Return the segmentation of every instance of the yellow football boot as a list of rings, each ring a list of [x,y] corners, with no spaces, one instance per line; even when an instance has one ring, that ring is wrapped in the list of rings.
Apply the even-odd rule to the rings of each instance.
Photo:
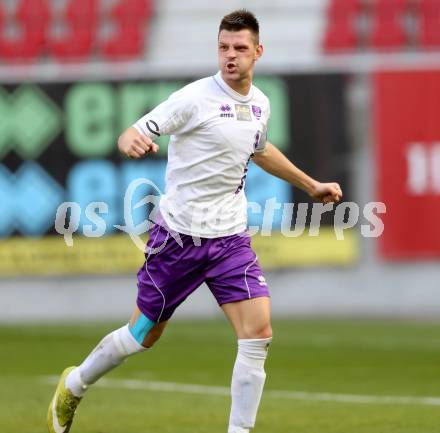
[[[53,398],[48,408],[47,421],[49,433],[68,433],[72,424],[76,409],[82,398],[74,396],[70,390],[65,387],[65,380],[69,373],[77,367],[73,366],[65,369],[62,374],[59,381]]]

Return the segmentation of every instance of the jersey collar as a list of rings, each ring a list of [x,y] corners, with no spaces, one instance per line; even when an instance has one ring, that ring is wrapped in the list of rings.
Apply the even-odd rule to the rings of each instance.
[[[253,97],[254,90],[252,85],[248,95],[243,95],[237,92],[228,85],[223,79],[221,75],[221,74],[220,70],[216,75],[213,76],[213,78],[220,88],[231,97],[236,100],[240,102],[244,102],[245,103],[250,101]]]

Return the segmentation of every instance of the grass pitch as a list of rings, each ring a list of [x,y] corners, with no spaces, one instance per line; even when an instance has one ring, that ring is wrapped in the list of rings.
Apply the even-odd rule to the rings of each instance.
[[[274,339],[266,366],[267,374],[266,391],[304,391],[305,394],[267,392],[263,397],[254,433],[440,433],[440,323],[312,320],[274,321]],[[221,393],[229,384],[236,347],[235,339],[226,321],[171,322],[158,344],[151,350],[129,359],[127,363],[108,375],[109,387],[93,387],[80,405],[71,433],[225,433],[229,409],[229,398]],[[46,410],[55,387],[45,382],[45,377],[59,374],[65,366],[79,363],[104,335],[122,324],[0,326],[0,433],[37,433],[46,431],[45,422]],[[172,382],[177,390],[154,389],[128,389],[123,379],[130,379],[141,388],[155,382]],[[222,387],[217,395],[203,387],[195,393],[179,388],[175,383]],[[371,396],[367,401],[360,402],[352,396]],[[429,403],[421,398],[427,396],[437,397]],[[380,399],[385,396],[394,396],[389,402]],[[409,401],[397,399],[410,396],[416,398]]]

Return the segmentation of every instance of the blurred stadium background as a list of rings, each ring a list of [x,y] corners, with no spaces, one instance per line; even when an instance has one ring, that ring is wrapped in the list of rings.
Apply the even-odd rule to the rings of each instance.
[[[439,395],[440,336],[438,322],[440,304],[440,0],[225,0],[217,3],[198,0],[3,0],[0,4],[0,312],[6,391],[20,388],[18,377],[34,374],[54,374],[80,352],[85,355],[106,326],[70,327],[60,322],[125,321],[132,310],[136,292],[136,271],[142,262],[142,254],[127,236],[113,227],[124,224],[123,195],[131,180],[145,176],[163,189],[167,142],[161,139],[161,154],[141,161],[126,161],[116,152],[116,141],[120,132],[186,82],[217,72],[216,39],[220,17],[236,8],[247,7],[259,17],[265,54],[257,66],[256,84],[270,97],[272,110],[269,138],[298,165],[320,181],[336,180],[343,186],[345,202],[357,202],[361,211],[358,225],[344,231],[344,240],[337,240],[333,228],[334,211],[325,214],[319,236],[284,237],[280,232],[282,213],[276,209],[273,236],[254,236],[254,243],[271,287],[275,322],[286,342],[273,389],[280,388],[374,394]],[[263,419],[264,432],[301,432],[439,432],[438,423],[420,428],[433,414],[395,408],[387,412],[390,418],[375,427],[349,416],[344,424],[332,423],[332,417],[344,417],[344,412],[329,406],[318,430],[303,422],[286,426],[277,423],[284,417]],[[249,200],[262,204],[275,197],[278,203],[309,201],[301,192],[251,166],[246,185]],[[82,210],[79,228],[71,248],[54,229],[56,209],[64,201],[78,202]],[[205,286],[192,296],[176,314],[176,318],[213,320],[222,316]],[[370,225],[362,212],[368,202],[385,202],[384,233],[378,239],[361,236],[361,225]],[[88,203],[102,200],[109,204],[104,238],[84,237],[84,225],[95,227],[85,213]],[[346,364],[347,385],[330,350],[354,367],[362,362],[355,355],[361,335],[366,339],[361,348],[376,347],[372,358],[384,361],[351,375]],[[322,386],[310,379],[315,373],[301,370],[314,361],[293,356],[297,352],[310,353],[336,367],[319,376]],[[29,348],[27,356],[35,356],[42,369],[30,369],[13,358],[21,344]],[[3,412],[5,431],[30,431],[29,424]],[[202,377],[189,372],[183,381],[218,384],[223,376]],[[407,322],[357,322],[346,318],[400,319]],[[315,420],[320,409],[301,403],[305,414]],[[394,384],[387,382],[392,370],[380,368],[387,363],[397,369]],[[263,216],[250,213],[250,224],[261,225]],[[65,353],[66,359],[49,360],[48,353]],[[40,403],[34,402],[33,420],[37,426]],[[214,336],[223,325],[204,324]],[[140,223],[147,209],[136,209],[135,220]],[[180,431],[199,432],[182,420]],[[50,394],[50,387],[39,391],[43,404]],[[340,374],[342,380],[329,384],[325,379]],[[341,322],[321,321],[321,317],[345,319]],[[432,323],[411,322],[407,319],[432,319]],[[84,421],[81,432],[95,431]],[[201,327],[182,324],[190,333]],[[421,358],[411,365],[407,354]],[[73,348],[65,349],[63,339],[68,338]],[[409,417],[397,427],[392,420]],[[299,377],[287,375],[291,365]],[[177,345],[178,329],[170,337]],[[138,378],[136,362],[130,374]],[[133,424],[132,432],[145,430]],[[83,329],[85,337],[75,345]],[[19,402],[12,413],[20,414]],[[153,193],[145,189],[136,196]],[[7,407],[11,395],[4,395]],[[53,322],[50,328],[40,322]]]
[[[333,233],[331,212],[324,215],[320,237],[287,238],[279,235],[282,213],[275,209],[273,236],[256,236],[254,242],[273,289],[275,314],[354,314],[392,316],[436,316],[440,311],[440,225],[440,123],[438,119],[440,75],[440,2],[433,0],[363,1],[359,0],[229,1],[218,3],[170,0],[68,1],[2,1],[0,11],[0,132],[0,277],[0,321],[16,320],[125,317],[132,305],[135,288],[134,272],[142,260],[141,254],[113,224],[123,224],[123,195],[130,180],[145,176],[163,189],[167,142],[161,139],[161,155],[137,162],[123,160],[116,152],[117,134],[187,81],[216,72],[216,34],[220,17],[236,7],[249,7],[261,20],[261,38],[267,52],[257,67],[257,84],[270,96],[272,107],[270,137],[294,162],[320,180],[337,180],[343,185],[345,201],[355,201],[361,209],[359,223],[339,242]],[[246,181],[249,200],[263,204],[274,196],[278,203],[308,201],[304,195],[253,166]],[[77,238],[69,249],[54,229],[55,211],[62,201],[76,201],[83,209]],[[387,207],[384,234],[378,239],[361,237],[360,226],[369,222],[361,215],[366,202],[383,201]],[[91,223],[84,212],[91,201],[106,201],[108,206],[106,238],[84,238],[83,226]],[[210,316],[219,312],[203,289],[179,314]],[[250,225],[261,225],[262,215],[250,214]],[[98,298],[108,294],[113,301],[98,306]],[[138,208],[135,220],[141,222],[143,210]]]

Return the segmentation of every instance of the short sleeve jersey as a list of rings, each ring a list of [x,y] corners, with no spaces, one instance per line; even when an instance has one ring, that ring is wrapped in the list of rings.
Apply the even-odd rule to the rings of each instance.
[[[175,92],[166,100],[136,122],[133,126],[140,132],[154,139],[162,135],[170,135],[166,176],[166,189],[160,200],[160,212],[167,225],[173,230],[183,234],[209,238],[213,238],[240,233],[247,228],[247,203],[244,191],[244,185],[249,163],[254,153],[264,150],[267,137],[267,126],[270,113],[269,99],[257,88],[252,85],[248,95],[242,95],[227,85],[218,71],[216,75],[196,81]]]

